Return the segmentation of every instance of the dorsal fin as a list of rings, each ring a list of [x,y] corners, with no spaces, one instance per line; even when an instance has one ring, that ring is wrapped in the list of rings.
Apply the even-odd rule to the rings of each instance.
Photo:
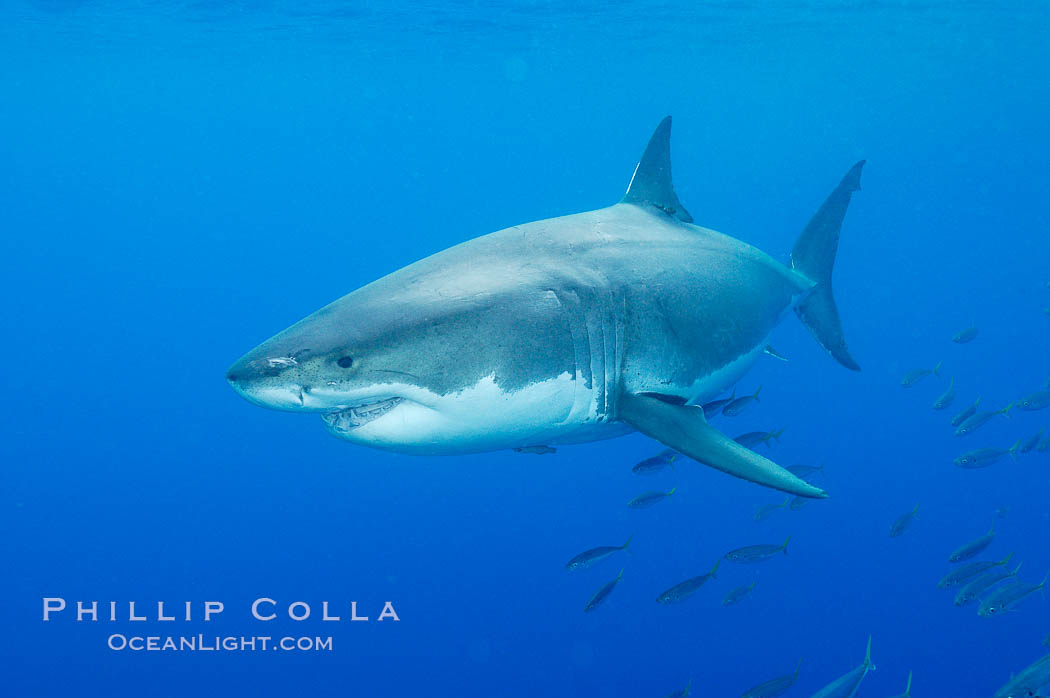
[[[641,206],[652,206],[684,222],[693,222],[692,218],[679,201],[674,191],[671,174],[670,143],[671,117],[667,116],[660,123],[653,134],[635,170],[627,191],[621,203],[629,203]]]

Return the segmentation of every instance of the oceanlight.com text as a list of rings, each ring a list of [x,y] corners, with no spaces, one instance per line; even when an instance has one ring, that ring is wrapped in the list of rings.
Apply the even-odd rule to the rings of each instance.
[[[286,636],[276,638],[272,636],[209,636],[204,634],[171,636],[128,636],[118,633],[108,636],[107,645],[110,650],[135,652],[144,651],[238,652],[253,651],[333,651],[333,638],[329,636]]]

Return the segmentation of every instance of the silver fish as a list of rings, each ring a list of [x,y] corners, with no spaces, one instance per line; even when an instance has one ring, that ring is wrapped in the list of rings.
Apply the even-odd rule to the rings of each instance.
[[[854,698],[867,673],[875,668],[871,660],[871,638],[870,635],[864,661],[860,665],[813,694],[812,698]]]
[[[736,399],[735,389],[729,398],[727,398],[714,400],[703,404],[702,409],[705,416],[708,420],[712,419],[719,414],[724,406]]]
[[[587,603],[583,612],[591,612],[600,606],[608,597],[622,578],[623,572],[622,568],[620,572],[616,578],[605,584],[600,588],[594,594]]]
[[[725,555],[725,559],[738,564],[753,564],[766,560],[780,552],[787,554],[787,547],[791,537],[789,535],[782,545],[770,544],[762,544],[747,546],[730,551]]]
[[[952,341],[958,344],[964,344],[973,341],[977,336],[979,332],[978,328],[972,325],[971,326],[958,332],[953,336]]]
[[[534,445],[536,446],[515,447],[512,451],[519,453],[541,455],[556,453],[557,449],[556,448],[544,445]]]
[[[1016,401],[1013,405],[1025,411],[1035,411],[1044,409],[1050,406],[1050,390],[1041,390],[1030,394]]]
[[[942,410],[947,408],[953,403],[956,396],[954,385],[954,376],[952,376],[948,387],[944,393],[932,404],[932,409],[937,410]]]
[[[749,585],[736,587],[728,592],[723,599],[722,605],[725,606],[735,605],[743,600],[752,593],[756,582],[753,582]]]
[[[978,397],[973,404],[952,418],[951,425],[954,427],[958,427],[967,419],[976,413],[981,401],[981,397]]]
[[[1044,426],[1040,431],[1024,442],[1019,451],[1021,453],[1028,453],[1036,449],[1040,441],[1045,430]]]
[[[939,375],[939,371],[943,363],[939,362],[933,369],[918,368],[910,370],[902,377],[901,386],[907,388],[913,386],[930,375]]]
[[[622,546],[602,546],[591,549],[577,555],[570,560],[565,566],[568,571],[577,571],[588,568],[600,561],[619,551],[627,551],[629,544],[633,538],[633,534]]]
[[[1011,677],[1007,683],[994,694],[992,698],[1039,698],[1041,690],[1050,684],[1050,655],[1046,655]]]
[[[735,437],[734,441],[747,448],[753,448],[761,444],[769,445],[771,440],[779,440],[785,429],[777,429],[779,430],[750,432]]]
[[[917,517],[917,513],[919,509],[919,504],[916,504],[912,510],[898,517],[890,527],[889,536],[894,538],[902,535],[910,526],[913,520]]]
[[[1021,563],[1013,570],[1000,569],[992,571],[977,577],[962,587],[955,597],[954,604],[958,606],[963,606],[978,598],[983,593],[1004,580],[1015,578],[1020,571]]]
[[[760,401],[758,397],[763,387],[759,386],[755,393],[735,399],[730,402],[723,407],[722,412],[723,416],[738,416],[750,403]]]
[[[688,579],[680,583],[661,593],[656,599],[658,603],[665,604],[677,603],[687,599],[707,583],[710,579],[714,578],[721,560],[718,560],[708,573]]]
[[[978,575],[998,566],[1004,566],[1013,558],[1012,552],[1003,559],[998,561],[977,561],[958,566],[953,569],[939,581],[938,588],[945,589],[954,587],[970,580]]]
[[[954,563],[962,562],[971,559],[985,550],[993,541],[995,537],[995,530],[994,526],[985,534],[971,541],[964,544],[951,553],[948,559],[949,562]]]
[[[794,673],[774,678],[763,682],[749,689],[742,694],[739,698],[775,698],[784,694],[792,687],[799,677],[802,660],[800,660]]]
[[[791,498],[787,497],[783,502],[774,504],[766,504],[756,510],[753,519],[756,521],[762,521],[768,518],[777,510],[784,508],[788,506]]]
[[[999,410],[994,410],[976,413],[964,420],[957,428],[955,432],[955,436],[960,437],[972,433],[982,426],[995,416],[1000,415],[1007,416],[1013,405],[1011,404]]]
[[[673,463],[678,453],[671,449],[665,449],[656,455],[645,459],[641,461],[631,468],[633,473],[646,475],[653,474],[662,470],[667,467],[673,468]]]
[[[653,491],[645,492],[629,501],[627,506],[631,508],[649,508],[662,501],[671,498],[677,488],[673,487],[669,492]]]
[[[1005,611],[1012,610],[1026,598],[1037,591],[1041,591],[1045,586],[1047,579],[1045,576],[1041,583],[1033,585],[1025,582],[1020,582],[998,589],[983,601],[977,614],[982,617],[989,617],[1001,615]]]
[[[815,475],[824,475],[824,465],[819,466],[797,465],[793,465],[786,468],[787,470],[801,479],[809,481]]]
[[[995,463],[1004,455],[1010,455],[1012,459],[1016,460],[1016,454],[1020,447],[1021,443],[1019,439],[1010,449],[994,448],[985,448],[977,449],[964,453],[953,460],[954,464],[960,468],[973,469],[981,468],[989,466]]]

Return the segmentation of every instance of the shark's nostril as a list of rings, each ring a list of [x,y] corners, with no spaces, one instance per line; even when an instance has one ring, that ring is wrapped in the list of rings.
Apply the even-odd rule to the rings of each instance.
[[[231,371],[227,373],[226,378],[227,382],[231,383],[235,383],[238,379],[238,375]]]

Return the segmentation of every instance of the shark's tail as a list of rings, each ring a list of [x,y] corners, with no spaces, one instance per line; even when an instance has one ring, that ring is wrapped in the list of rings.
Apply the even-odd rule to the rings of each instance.
[[[814,282],[815,286],[795,308],[800,319],[821,345],[842,365],[852,370],[861,370],[852,357],[846,344],[832,290],[832,272],[837,250],[841,226],[853,192],[860,189],[860,175],[865,161],[860,161],[849,170],[807,225],[798,238],[791,253],[792,268]]]

